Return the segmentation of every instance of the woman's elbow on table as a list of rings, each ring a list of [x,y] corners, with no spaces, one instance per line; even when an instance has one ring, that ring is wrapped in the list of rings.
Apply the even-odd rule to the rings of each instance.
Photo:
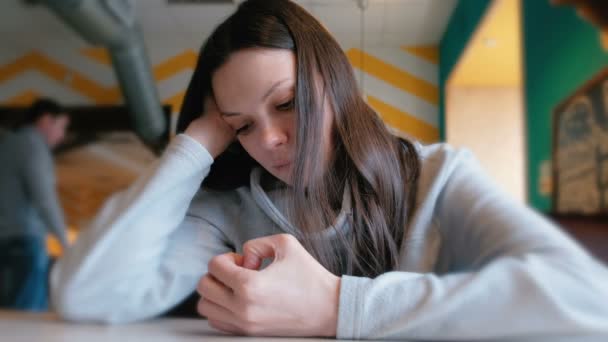
[[[88,309],[92,304],[84,297],[88,291],[87,287],[79,286],[74,286],[73,275],[67,275],[63,270],[61,261],[58,261],[51,270],[50,277],[50,306],[52,310],[65,320],[76,321],[93,320],[100,317],[91,317]]]
[[[81,322],[120,323],[126,320],[114,309],[112,303],[117,301],[104,295],[104,287],[103,282],[87,281],[78,281],[80,274],[65,271],[61,260],[54,265],[51,271],[50,278],[50,308],[63,319],[70,321]]]
[[[191,291],[190,286],[193,281],[180,282],[181,277],[163,277],[164,272],[142,275],[122,280],[112,279],[103,279],[94,275],[76,274],[62,272],[62,266],[59,262],[53,269],[51,275],[51,307],[62,318],[69,321],[117,324],[139,321],[155,317],[170,309]]]

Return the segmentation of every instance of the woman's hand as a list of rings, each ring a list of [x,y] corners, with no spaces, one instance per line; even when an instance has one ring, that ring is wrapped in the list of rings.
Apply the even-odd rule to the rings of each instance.
[[[230,144],[234,140],[236,133],[222,118],[212,97],[206,97],[204,106],[205,113],[190,123],[185,132],[188,135],[201,143],[209,152],[215,158],[221,154]]]
[[[232,253],[216,256],[209,262],[209,272],[200,280],[197,289],[202,297],[198,305],[198,313],[207,317],[211,326],[224,331],[237,334],[273,336],[317,336],[334,337],[336,333],[339,301],[340,278],[332,274],[319,264],[303,247],[295,237],[287,234],[282,234],[252,240],[244,244],[244,256]],[[272,263],[262,270],[258,270],[263,260],[272,257]]]

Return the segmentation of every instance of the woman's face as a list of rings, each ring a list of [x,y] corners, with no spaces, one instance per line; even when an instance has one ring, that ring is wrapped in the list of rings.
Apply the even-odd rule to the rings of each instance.
[[[273,175],[287,184],[293,184],[292,176],[296,147],[296,114],[294,110],[294,102],[296,78],[296,63],[295,56],[290,50],[278,49],[258,49],[241,50],[232,54],[226,62],[213,74],[212,85],[217,106],[224,119],[237,133],[237,139],[249,155]],[[327,138],[330,134],[330,126],[327,122],[323,127]],[[329,106],[325,106],[325,114],[328,114]],[[328,122],[328,115],[323,115]]]

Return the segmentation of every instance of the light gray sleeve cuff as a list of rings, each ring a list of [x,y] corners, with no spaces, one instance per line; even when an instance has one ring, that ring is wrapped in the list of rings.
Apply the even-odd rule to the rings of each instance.
[[[181,133],[176,136],[167,149],[172,149],[186,158],[197,164],[200,168],[206,168],[213,163],[214,160],[212,156],[204,146],[197,141],[191,137],[185,134]]]
[[[363,310],[362,306],[364,301],[361,297],[366,284],[373,279],[343,275],[341,281],[339,305],[338,320],[336,335],[336,339],[360,339],[363,320],[362,318]]]

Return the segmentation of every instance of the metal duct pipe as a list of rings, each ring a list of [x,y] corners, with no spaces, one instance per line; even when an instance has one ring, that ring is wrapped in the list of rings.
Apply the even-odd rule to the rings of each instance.
[[[111,56],[113,66],[125,101],[134,115],[133,120],[136,132],[148,145],[155,146],[161,144],[167,128],[166,119],[163,112],[152,74],[150,65],[144,45],[142,33],[135,19],[134,7],[131,1],[127,0],[43,0],[62,20],[92,44],[105,46]]]

